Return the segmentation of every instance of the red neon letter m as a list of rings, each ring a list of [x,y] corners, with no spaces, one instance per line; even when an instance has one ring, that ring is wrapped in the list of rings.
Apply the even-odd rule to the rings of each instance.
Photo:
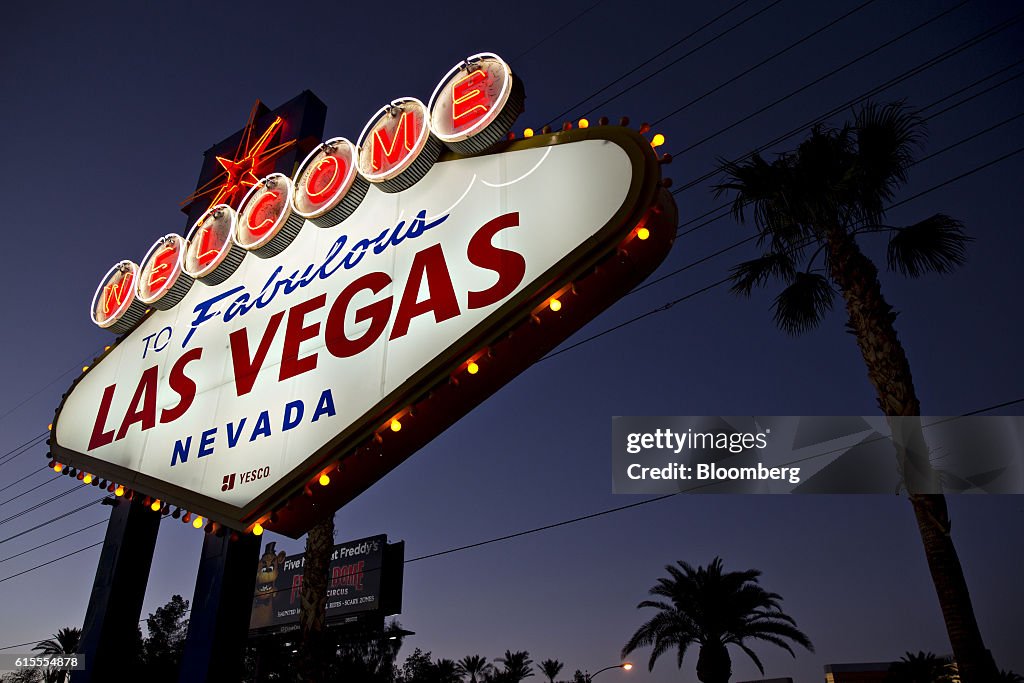
[[[399,118],[391,137],[384,126],[377,129],[373,135],[372,165],[374,171],[385,171],[395,166],[408,152],[413,150],[419,132],[416,118],[411,111],[405,111]]]

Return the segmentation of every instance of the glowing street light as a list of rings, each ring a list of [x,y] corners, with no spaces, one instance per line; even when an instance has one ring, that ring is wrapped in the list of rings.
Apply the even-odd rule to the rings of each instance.
[[[590,681],[599,674],[605,671],[613,669],[621,669],[625,671],[629,671],[633,668],[633,664],[627,661],[622,663],[610,666],[604,668],[599,670],[591,675],[587,675],[587,680]]]

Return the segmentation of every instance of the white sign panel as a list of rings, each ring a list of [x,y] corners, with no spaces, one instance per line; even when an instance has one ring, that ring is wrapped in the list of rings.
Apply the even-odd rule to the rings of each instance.
[[[54,428],[56,446],[177,487],[240,510],[294,470],[522,290],[539,287],[537,279],[605,226],[624,204],[634,171],[626,151],[613,141],[592,139],[437,163],[417,185],[392,195],[371,187],[362,203],[342,224],[325,229],[307,222],[283,252],[267,259],[249,255],[229,278],[213,286],[198,281],[172,310],[156,311],[84,376],[66,399]]]

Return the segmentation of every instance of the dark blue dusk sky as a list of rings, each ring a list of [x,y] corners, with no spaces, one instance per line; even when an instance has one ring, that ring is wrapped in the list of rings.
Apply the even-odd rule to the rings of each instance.
[[[590,1],[485,6],[460,4],[224,3],[18,3],[6,9],[0,32],[0,130],[4,131],[5,332],[0,357],[0,454],[42,433],[73,376],[111,337],[89,321],[87,309],[98,279],[116,259],[140,259],[156,238],[185,224],[177,203],[194,189],[204,150],[241,127],[257,97],[274,107],[309,88],[329,106],[325,135],[355,137],[380,104],[406,94],[425,99],[452,63],[479,50],[497,51],[527,84],[527,110],[516,129],[542,124],[722,11],[726,3],[654,1],[638,4],[604,0],[544,42],[538,42],[592,5]],[[620,648],[646,615],[634,608],[671,561],[705,564],[719,554],[729,569],[757,568],[817,647],[814,654],[758,648],[769,675],[816,681],[827,663],[891,660],[908,650],[950,651],[909,503],[895,496],[722,496],[678,497],[531,536],[407,565],[402,623],[418,634],[405,644],[451,658],[520,649],[591,671],[617,662]],[[340,540],[385,532],[415,557],[643,499],[610,494],[610,419],[612,415],[873,414],[878,409],[858,351],[837,309],[820,329],[795,340],[774,329],[768,308],[774,291],[740,301],[720,287],[531,368],[336,516]],[[910,281],[882,274],[926,415],[957,414],[1024,397],[1024,329],[1020,307],[1024,153],[893,210],[890,220],[899,225],[942,211],[961,219],[974,237],[969,264],[955,275]],[[678,187],[712,169],[717,158],[737,156],[1013,16],[1017,3],[877,0],[821,34],[656,126],[674,154],[947,9],[950,13],[765,112],[679,155],[666,171]],[[12,579],[6,577],[102,539],[102,525],[12,560],[10,556],[105,518],[106,508],[94,507],[0,546],[0,647],[35,640],[83,620],[99,548]],[[861,3],[781,0],[748,23],[590,114],[653,122]],[[984,635],[1001,667],[1024,671],[1018,618],[1024,595],[1024,498],[970,496],[950,500],[954,533]],[[1018,24],[884,92],[876,99],[924,106],[1023,58],[1024,24]],[[573,343],[719,279],[754,251],[741,247],[625,298],[567,343]],[[1024,112],[1024,79],[1014,80],[931,120],[925,155]],[[901,199],[1018,149],[1024,139],[1024,116],[918,165]],[[144,614],[178,593],[191,600],[202,534],[179,523],[162,524]],[[724,219],[678,239],[659,276],[746,237],[751,229]],[[754,0],[597,98],[603,100],[770,2]],[[0,540],[96,498],[88,487],[0,526]],[[655,682],[694,680],[695,652],[678,672],[669,655],[648,675],[642,652],[630,679]],[[706,182],[675,195],[684,222],[717,205]],[[27,475],[45,463],[42,444],[0,466],[0,486]],[[71,486],[64,479],[0,507],[0,520]],[[49,480],[40,473],[0,494],[0,502]],[[735,681],[757,677],[753,665],[734,652]],[[952,104],[1023,70],[1019,65],[944,104]],[[869,254],[884,260],[884,244],[864,241]],[[276,537],[279,547],[298,552],[303,542]],[[772,149],[793,148],[795,137]]]

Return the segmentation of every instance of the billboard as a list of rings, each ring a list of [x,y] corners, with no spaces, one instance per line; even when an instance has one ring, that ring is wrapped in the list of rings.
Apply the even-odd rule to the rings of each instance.
[[[346,623],[362,617],[377,616],[382,617],[400,612],[404,555],[404,543],[388,544],[386,535],[380,535],[335,545],[328,566],[326,616],[328,623]],[[250,631],[262,633],[277,632],[297,627],[301,602],[300,598],[304,568],[304,553],[288,556],[282,551],[276,551],[275,541],[266,544],[259,562],[250,622]]]
[[[674,238],[677,209],[662,186],[659,160],[649,141],[632,129],[605,125],[510,140],[507,134],[524,101],[522,83],[493,55],[467,61],[445,76],[428,105],[415,98],[398,98],[372,116],[356,143],[333,137],[308,154],[292,178],[278,172],[249,181],[237,207],[219,203],[203,213],[184,237],[165,235],[140,264],[122,259],[102,278],[89,310],[98,326],[125,333],[75,383],[57,411],[50,446],[55,460],[153,498],[155,508],[171,503],[234,528],[299,536],[322,516],[349,501],[644,279],[665,258]]]

